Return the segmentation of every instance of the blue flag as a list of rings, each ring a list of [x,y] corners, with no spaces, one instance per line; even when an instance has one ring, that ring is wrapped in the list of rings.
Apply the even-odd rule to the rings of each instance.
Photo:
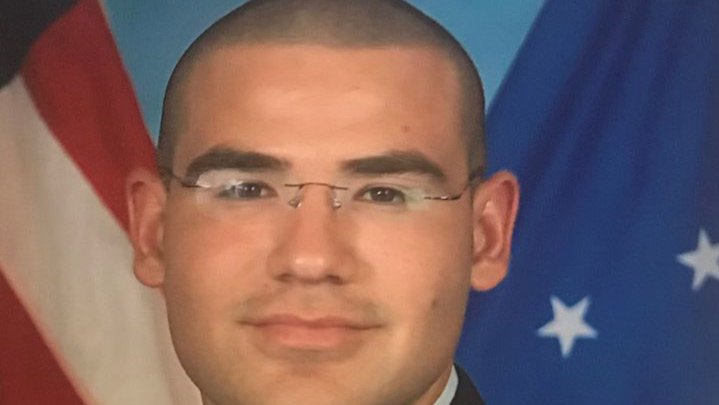
[[[719,404],[719,0],[603,0],[581,1],[549,0],[544,6],[495,99],[488,116],[490,169],[508,168],[519,174],[522,196],[509,276],[496,290],[471,297],[457,360],[474,378],[488,404]]]

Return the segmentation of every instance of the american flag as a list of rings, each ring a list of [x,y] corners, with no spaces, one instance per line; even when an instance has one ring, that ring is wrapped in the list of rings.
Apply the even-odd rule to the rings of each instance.
[[[130,85],[98,0],[0,1],[0,404],[197,404],[198,394],[185,377],[171,350],[161,298],[137,283],[132,274],[132,251],[126,235],[127,215],[124,205],[124,183],[126,175],[136,166],[153,166],[154,153]]]

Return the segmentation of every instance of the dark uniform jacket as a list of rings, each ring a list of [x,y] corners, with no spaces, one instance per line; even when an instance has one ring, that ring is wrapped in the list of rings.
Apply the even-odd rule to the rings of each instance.
[[[457,389],[455,395],[450,404],[451,405],[483,405],[485,404],[482,399],[467,373],[458,366],[455,366],[458,379]]]

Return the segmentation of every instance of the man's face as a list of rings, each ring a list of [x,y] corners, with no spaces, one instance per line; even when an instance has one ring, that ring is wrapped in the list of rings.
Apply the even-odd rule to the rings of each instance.
[[[209,215],[197,197],[201,190],[183,188],[175,181],[167,194],[158,241],[162,265],[159,277],[146,283],[161,287],[166,298],[173,340],[181,362],[209,404],[384,404],[431,403],[444,387],[460,331],[476,255],[473,243],[476,231],[472,192],[468,190],[456,201],[428,201],[423,211],[357,215],[351,207],[332,208],[330,188],[318,184],[301,189],[302,203],[297,209],[283,203],[282,215]],[[266,169],[282,183],[320,182],[340,185],[357,176],[374,181],[405,175],[438,184],[456,194],[463,190],[469,173],[465,148],[460,133],[460,91],[454,69],[442,54],[429,48],[395,47],[364,49],[345,49],[306,45],[229,47],[214,51],[195,66],[183,89],[183,116],[172,171],[183,176],[192,163],[218,149],[234,154],[261,154],[283,162],[282,168]],[[421,173],[384,173],[394,157],[405,154],[432,164],[444,174],[444,180]],[[371,164],[386,161],[362,173],[347,172],[348,162]]]

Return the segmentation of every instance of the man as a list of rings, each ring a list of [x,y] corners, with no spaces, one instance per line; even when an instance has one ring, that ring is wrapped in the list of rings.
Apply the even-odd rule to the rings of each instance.
[[[146,285],[160,289],[166,300],[173,343],[182,365],[199,388],[205,405],[256,404],[481,404],[481,399],[466,375],[452,364],[470,288],[487,291],[501,281],[508,268],[511,234],[518,204],[518,185],[511,173],[499,172],[488,178],[480,177],[484,161],[482,88],[474,66],[460,46],[441,26],[400,0],[257,0],[244,5],[215,23],[189,47],[174,71],[166,92],[158,154],[161,176],[144,171],[135,172],[127,183],[136,276]]]

